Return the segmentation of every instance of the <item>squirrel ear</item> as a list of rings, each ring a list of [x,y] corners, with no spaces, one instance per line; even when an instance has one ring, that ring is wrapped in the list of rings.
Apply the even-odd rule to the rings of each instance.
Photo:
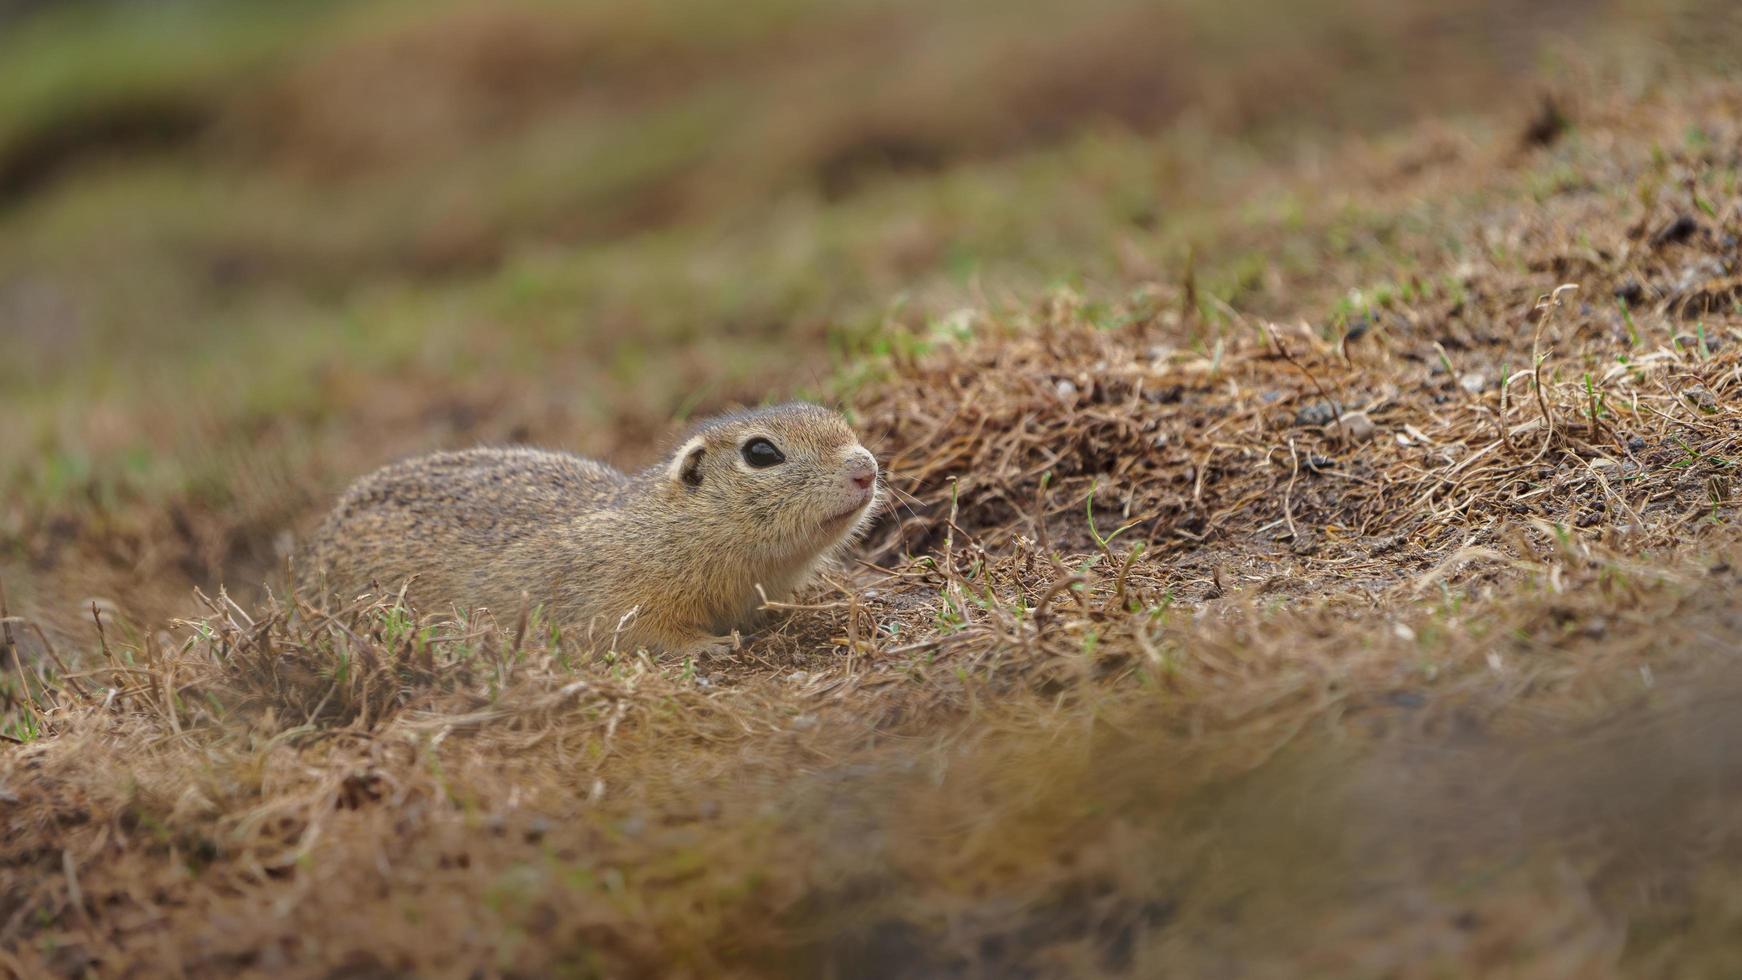
[[[684,445],[674,456],[669,471],[670,478],[691,487],[700,486],[702,482],[701,463],[705,453],[705,447],[702,437],[697,436]]]

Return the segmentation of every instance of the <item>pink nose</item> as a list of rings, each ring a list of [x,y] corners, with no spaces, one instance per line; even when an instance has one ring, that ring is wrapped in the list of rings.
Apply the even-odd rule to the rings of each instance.
[[[848,480],[852,485],[861,490],[869,489],[875,483],[877,472],[876,462],[867,455],[857,455],[846,461],[845,474]]]

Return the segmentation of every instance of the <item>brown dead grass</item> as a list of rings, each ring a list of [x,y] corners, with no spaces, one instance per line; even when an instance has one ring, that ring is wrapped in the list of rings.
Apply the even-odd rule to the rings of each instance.
[[[1466,260],[1453,279],[1321,331],[1234,315],[1218,333],[1201,330],[1195,309],[1180,313],[1184,292],[1155,289],[1130,309],[1089,309],[1065,294],[1023,323],[988,326],[998,338],[908,364],[864,406],[871,436],[891,448],[889,469],[910,518],[891,526],[877,553],[925,552],[957,531],[994,550],[1021,534],[1123,564],[1125,557],[1167,558],[1167,594],[1199,598],[1225,591],[1224,573],[1255,582],[1261,592],[1356,597],[1403,583],[1415,591],[1495,558],[1517,529],[1535,523],[1593,530],[1635,548],[1660,546],[1734,513],[1733,467],[1739,448],[1737,309],[1689,308],[1689,298],[1725,288],[1736,242],[1726,223],[1703,224],[1682,213],[1665,226],[1697,225],[1673,246],[1647,217],[1606,247],[1526,251],[1518,271]]]
[[[515,975],[847,974],[1150,974],[1160,964],[1243,962],[1258,976],[1304,965],[1352,976],[1508,966],[1527,976],[1612,975],[1619,955],[1717,955],[1738,911],[1704,895],[1739,843],[1707,809],[1735,796],[1733,710],[1711,658],[1735,644],[1736,550],[1698,562],[1616,554],[1578,540],[1517,571],[1506,596],[1467,605],[1354,614],[1325,605],[1275,612],[1243,597],[1162,614],[1120,605],[1113,576],[1084,555],[1086,587],[1050,614],[1011,624],[1020,595],[1045,583],[1047,559],[1021,546],[981,573],[925,559],[769,639],[746,664],[685,666],[599,658],[551,644],[538,625],[446,624],[421,641],[386,604],[325,613],[271,609],[255,618],[218,599],[210,617],[60,683],[36,702],[51,736],[4,756],[6,948],[17,973],[77,973],[86,963],[110,975],[449,971],[458,965]],[[937,631],[935,595],[983,588],[998,599],[961,627]],[[1620,930],[1628,920],[1693,922],[1665,943],[1632,950]],[[852,637],[858,615],[862,648],[819,659],[816,652]],[[1645,854],[1614,849],[1635,841],[1643,821],[1653,828]]]
[[[239,605],[222,596],[174,625],[105,615],[86,655],[47,647],[29,619],[4,615],[8,740],[0,749],[0,964],[19,975],[1146,976],[1729,976],[1738,968],[1736,701],[1742,545],[1736,534],[1742,321],[1720,302],[1736,264],[1735,115],[1726,89],[1689,114],[1591,129],[1613,152],[1537,204],[1508,197],[1451,244],[1419,251],[1426,274],[1357,310],[1301,309],[1279,324],[1206,301],[1191,282],[1153,284],[1126,305],[1096,305],[1066,292],[1018,316],[979,312],[972,331],[914,336],[852,399],[887,466],[896,504],[859,565],[731,658],[693,664],[597,654],[553,633],[530,611],[412,614],[387,596],[320,611],[287,596]],[[1709,131],[1695,146],[1667,150],[1639,134],[1684,130],[1692,117]],[[1327,271],[1307,296],[1345,290]]]
[[[972,403],[1030,420],[1025,427],[960,420],[901,443],[897,474],[921,512],[902,523],[918,555],[794,616],[733,663],[673,664],[587,654],[531,623],[431,619],[424,635],[388,602],[329,612],[275,605],[251,614],[220,598],[204,620],[111,646],[100,663],[36,687],[30,709],[50,736],[5,753],[5,939],[18,973],[444,972],[457,964],[510,975],[775,974],[1118,975],[1239,961],[1257,976],[1305,968],[1347,975],[1425,975],[1506,967],[1528,976],[1605,975],[1659,955],[1665,971],[1727,950],[1717,938],[1738,921],[1712,879],[1739,844],[1708,809],[1736,793],[1729,706],[1710,664],[1740,636],[1733,532],[1685,499],[1680,468],[1652,467],[1623,484],[1642,526],[1567,531],[1520,514],[1474,545],[1432,531],[1450,517],[1436,494],[1399,493],[1412,561],[1357,559],[1380,598],[1340,585],[1348,564],[1297,556],[1303,585],[1247,573],[1282,550],[1255,529],[1277,519],[1319,529],[1357,519],[1272,462],[1207,480],[1212,593],[1163,539],[1141,556],[1121,536],[1101,551],[1067,513],[957,481],[953,534],[926,460],[1009,453],[1018,475],[1030,453],[1120,440],[1092,398],[1039,413],[1010,392],[979,392]],[[925,382],[991,358],[1053,405],[1073,362],[1119,353],[1118,332],[1066,324],[927,357],[867,398],[874,432],[892,403],[921,424],[951,386]],[[1223,350],[1227,376],[1309,388],[1305,343],[1292,364],[1266,338]],[[1712,451],[1701,418],[1643,412],[1629,424]],[[1608,499],[1598,486],[1549,471],[1545,507]],[[1087,476],[1064,455],[1051,493],[1082,499]],[[1113,485],[1187,492],[1192,480],[1147,479],[1127,465]],[[1638,946],[1619,923],[1679,922],[1660,942]],[[1623,849],[1649,820],[1655,864]],[[1501,459],[1469,477],[1480,488],[1522,463]],[[1550,389],[1551,411],[1577,404],[1570,381]],[[1324,597],[1278,608],[1269,595]],[[1192,359],[1161,362],[1189,379]],[[1627,705],[1636,714],[1586,727]]]

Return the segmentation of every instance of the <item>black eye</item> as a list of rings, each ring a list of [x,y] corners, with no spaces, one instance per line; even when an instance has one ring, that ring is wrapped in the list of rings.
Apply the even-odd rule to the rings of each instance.
[[[769,439],[758,437],[745,443],[741,451],[744,459],[751,467],[764,468],[785,462],[785,455]]]

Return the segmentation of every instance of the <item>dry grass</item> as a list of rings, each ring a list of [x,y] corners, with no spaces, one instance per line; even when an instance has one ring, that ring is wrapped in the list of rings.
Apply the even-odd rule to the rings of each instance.
[[[1590,529],[1637,549],[1682,539],[1696,523],[1723,521],[1735,512],[1732,472],[1742,434],[1734,414],[1739,364],[1735,331],[1707,322],[1703,341],[1688,333],[1657,346],[1615,335],[1616,310],[1563,311],[1560,290],[1531,306],[1529,276],[1502,287],[1472,271],[1462,288],[1490,296],[1489,308],[1429,295],[1416,309],[1388,313],[1379,338],[1364,321],[1333,341],[1306,330],[1246,320],[1198,349],[1181,349],[1159,339],[1180,335],[1163,297],[1132,311],[1099,311],[1094,326],[1065,299],[1028,328],[913,367],[866,405],[870,431],[891,446],[895,484],[919,509],[885,536],[884,552],[928,552],[957,530],[994,549],[1022,533],[1124,567],[1135,556],[1166,560],[1164,579],[1139,578],[1145,603],[1161,592],[1196,599],[1226,592],[1229,574],[1267,593],[1361,595],[1455,581],[1511,546],[1519,529],[1535,525]],[[1454,356],[1445,347],[1459,333],[1467,337]]]
[[[285,600],[250,613],[220,596],[203,618],[144,635],[107,625],[100,661],[58,677],[42,659],[15,714],[37,734],[4,755],[4,941],[18,973],[442,972],[470,968],[509,975],[1136,974],[1172,969],[1422,976],[1508,967],[1523,976],[1686,975],[1732,962],[1734,828],[1716,815],[1735,801],[1733,682],[1719,657],[1742,637],[1733,527],[1738,352],[1734,328],[1708,320],[1700,348],[1639,344],[1566,304],[1505,333],[1499,325],[1532,309],[1535,276],[1473,272],[1458,323],[1472,337],[1510,338],[1465,350],[1466,359],[1539,365],[1544,385],[1465,386],[1428,339],[1397,326],[1354,344],[1238,321],[1200,352],[1167,344],[1188,329],[1165,291],[1130,310],[1090,311],[1062,296],[1032,316],[894,363],[859,395],[867,431],[883,442],[900,506],[847,592],[822,595],[732,661],[676,664],[579,650],[529,615],[415,618],[390,598],[326,612]],[[1340,422],[1298,418],[1327,397],[1342,405]],[[1672,327],[1680,310],[1668,299],[1637,318]],[[1590,378],[1569,366],[1615,360],[1628,363]]]
[[[59,681],[30,711],[49,734],[4,756],[6,949],[18,973],[190,974],[449,971],[461,965],[516,975],[1009,973],[1152,974],[1158,964],[1244,963],[1258,975],[1308,966],[1342,975],[1417,975],[1506,965],[1530,976],[1600,975],[1659,956],[1662,975],[1735,951],[1721,940],[1741,911],[1721,900],[1739,841],[1710,807],[1735,803],[1733,676],[1711,666],[1737,640],[1735,547],[1699,562],[1616,553],[1576,540],[1511,573],[1506,598],[1352,614],[1323,604],[1279,611],[1242,598],[1158,612],[1119,606],[1114,583],[1081,554],[1088,586],[1041,615],[1018,604],[1050,577],[1045,556],[1021,545],[972,574],[959,562],[921,560],[755,647],[748,663],[682,665],[589,657],[530,627],[435,623],[425,632],[390,602],[325,613],[274,608],[254,618],[222,602],[174,640],[112,646],[113,663]],[[1627,929],[1669,923],[1657,941],[1629,946]],[[936,620],[957,601],[972,618],[941,630]],[[861,646],[821,658],[831,639]]]
[[[1062,290],[1044,302],[889,331],[890,355],[857,365],[847,399],[886,465],[894,503],[859,562],[729,659],[678,663],[588,650],[529,610],[408,610],[389,595],[322,610],[286,594],[239,602],[221,592],[178,621],[97,607],[80,646],[0,598],[0,972],[37,975],[963,976],[1729,976],[1742,969],[1737,715],[1742,543],[1735,530],[1742,382],[1736,87],[1713,85],[1576,108],[1577,136],[1546,125],[1475,153],[1434,134],[1330,189],[1400,215],[1372,259],[1325,227],[1301,231],[1324,267],[1284,272],[1247,307],[1205,287],[1190,264],[1112,304]],[[125,527],[95,499],[77,528],[18,508],[26,559],[121,567],[166,593],[190,554],[232,574],[261,562],[239,554],[319,507],[306,475],[258,473],[244,504],[157,514]],[[401,392],[376,393],[369,434],[426,433],[447,405],[506,415],[512,392],[482,387],[433,407]]]

